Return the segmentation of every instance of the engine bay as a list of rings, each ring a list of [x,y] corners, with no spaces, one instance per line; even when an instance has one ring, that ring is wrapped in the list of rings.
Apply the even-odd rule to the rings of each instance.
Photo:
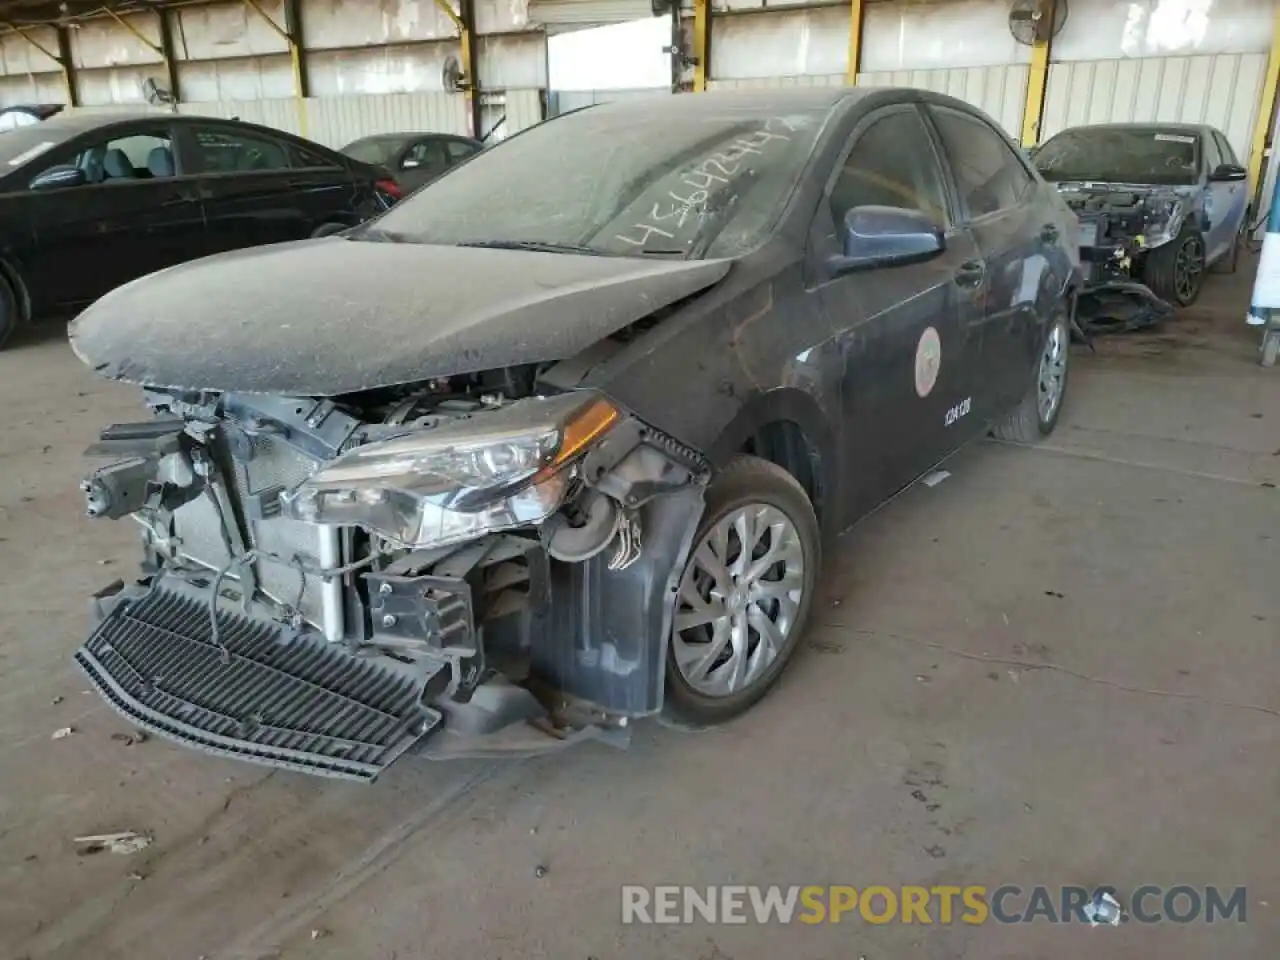
[[[95,470],[82,485],[91,518],[133,518],[141,527],[144,556],[140,581],[98,595],[99,629],[82,650],[81,664],[117,707],[162,733],[212,749],[337,775],[369,779],[408,744],[441,728],[482,736],[536,720],[554,740],[587,726],[614,731],[661,705],[655,664],[642,664],[652,682],[628,691],[616,682],[642,665],[634,658],[669,615],[666,581],[681,567],[709,469],[701,456],[591,393],[540,394],[536,366],[500,369],[328,399],[150,390],[145,395],[153,420],[109,426],[88,454],[117,459]],[[162,620],[155,628],[190,641],[192,684],[215,667],[248,670],[266,636],[270,647],[311,648],[333,683],[339,673],[375,673],[416,692],[395,744],[361,752],[340,722],[350,690],[333,702],[335,731],[327,737],[269,733],[275,725],[258,716],[262,693],[236,694],[202,720],[200,735],[175,730],[171,712],[159,709],[152,670],[115,662],[130,642],[137,657],[174,657],[143,637],[132,606]],[[552,436],[559,448],[539,447],[534,460],[520,461],[527,436]],[[557,433],[530,429],[554,413]],[[471,479],[445,488],[446,468]],[[428,480],[401,481],[407,462]],[[576,430],[589,441],[565,455]],[[472,443],[471,436],[497,437],[485,447]],[[177,699],[203,702],[194,688]],[[347,479],[353,470],[367,472],[355,486]],[[210,733],[236,745],[210,745]],[[218,717],[236,720],[234,735]]]

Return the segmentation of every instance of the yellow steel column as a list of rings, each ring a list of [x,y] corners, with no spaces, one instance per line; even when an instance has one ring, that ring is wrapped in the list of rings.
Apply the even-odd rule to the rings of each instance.
[[[1277,8],[1273,29],[1269,57],[1248,159],[1249,183],[1250,195],[1258,189],[1270,125],[1277,105],[1277,90],[1280,79],[1280,8]]]
[[[1042,8],[1043,17],[1047,22],[1041,30],[1042,39],[1037,39],[1032,47],[1020,144],[1027,148],[1038,143],[1049,69],[1052,28],[1056,15],[1055,0],[1049,0]]]
[[[286,41],[290,55],[294,78],[296,108],[301,136],[307,137],[308,126],[305,99],[306,95],[305,80],[300,42],[289,29],[277,23],[262,7],[257,0],[242,0],[246,5],[255,12],[280,36]]]
[[[856,85],[861,65],[861,53],[864,13],[864,0],[850,0],[850,18],[846,78],[848,85]]]
[[[29,31],[28,27],[7,23],[3,23],[10,31],[19,35],[29,44],[45,56],[58,64],[63,75],[69,106],[79,106],[79,101],[74,76],[69,37],[64,27],[57,27],[57,52],[52,51],[39,42]]]
[[[181,94],[177,67],[172,38],[172,26],[169,12],[161,7],[155,7],[154,11],[158,19],[161,56],[163,56],[169,90],[172,96],[175,105],[181,101]]]
[[[161,57],[166,73],[166,81],[176,104],[178,96],[176,71],[171,53],[171,45],[165,11],[157,7],[155,11],[159,19],[159,33],[161,42],[157,45],[128,21],[107,7],[105,13],[120,26],[131,34],[141,43]]]
[[[705,92],[709,73],[709,57],[711,18],[710,0],[694,0],[693,43],[692,55],[694,63],[693,92]]]
[[[459,0],[459,10],[455,12],[449,0],[433,0],[438,8],[449,17],[458,31],[460,50],[460,58],[459,63],[465,85],[463,91],[466,99],[468,122],[473,137],[481,137],[481,107],[475,73],[476,50],[474,34],[469,25],[473,14],[469,0]]]

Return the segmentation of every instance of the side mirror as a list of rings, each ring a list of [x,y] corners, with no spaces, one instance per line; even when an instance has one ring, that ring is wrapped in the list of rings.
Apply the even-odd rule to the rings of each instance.
[[[401,169],[412,169],[417,168],[420,164],[417,159],[410,157],[406,157],[401,164]]]
[[[1241,181],[1247,179],[1248,174],[1247,169],[1237,164],[1222,163],[1210,173],[1209,180],[1215,182]]]
[[[945,250],[945,241],[942,229],[925,212],[904,208],[881,206],[860,206],[847,211],[842,226],[842,254],[832,259],[831,265],[833,276],[856,270],[903,265],[930,259]]]
[[[28,186],[32,190],[48,190],[79,186],[87,183],[87,175],[84,170],[74,165],[66,164],[50,167],[35,177]]]

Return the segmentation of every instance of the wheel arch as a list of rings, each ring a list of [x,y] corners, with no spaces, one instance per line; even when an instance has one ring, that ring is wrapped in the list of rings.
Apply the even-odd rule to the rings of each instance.
[[[779,465],[799,482],[812,502],[822,528],[826,531],[836,520],[831,509],[838,500],[838,453],[835,433],[826,414],[811,395],[797,388],[784,387],[760,394],[745,404],[730,423],[724,428],[708,453],[714,466],[720,470],[737,454],[748,453]]]
[[[29,324],[31,317],[32,303],[29,291],[19,272],[8,259],[0,254],[0,275],[10,286],[14,293],[17,300],[19,324],[24,325]]]

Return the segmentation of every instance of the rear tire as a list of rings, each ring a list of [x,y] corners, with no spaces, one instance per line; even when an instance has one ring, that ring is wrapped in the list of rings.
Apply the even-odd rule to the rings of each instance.
[[[1265,333],[1260,352],[1260,365],[1267,368],[1274,367],[1280,354],[1280,330],[1269,330]]]
[[[349,225],[340,223],[325,223],[315,229],[311,235],[312,239],[330,236],[350,228]]]
[[[0,275],[0,349],[4,349],[11,336],[21,324],[22,319],[18,299],[12,286],[4,277]]]
[[[745,455],[734,458],[709,486],[705,507],[679,587],[666,662],[666,711],[673,719],[695,726],[725,722],[743,713],[761,699],[777,681],[794,654],[809,619],[822,554],[816,513],[802,486],[786,471],[767,460]],[[774,561],[761,567],[767,557]]]
[[[1000,440],[1024,444],[1034,443],[1053,432],[1066,395],[1070,336],[1070,324],[1064,312],[1056,317],[1044,344],[1033,381],[1024,397],[1004,421],[992,429],[992,435]]]
[[[1247,210],[1245,216],[1235,237],[1231,248],[1210,270],[1215,273],[1234,274],[1237,270],[1241,247],[1245,244],[1247,227],[1249,218]]]
[[[1195,302],[1201,292],[1205,268],[1205,246],[1202,234],[1189,223],[1172,242],[1148,252],[1142,270],[1142,280],[1159,298],[1177,306],[1189,306]]]

